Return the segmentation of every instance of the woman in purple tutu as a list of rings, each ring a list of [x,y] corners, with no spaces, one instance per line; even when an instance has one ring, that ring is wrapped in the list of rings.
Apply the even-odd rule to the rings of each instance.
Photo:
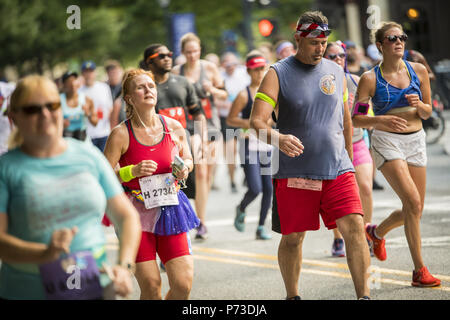
[[[157,91],[152,72],[135,69],[126,72],[122,85],[122,91],[126,106],[127,119],[112,130],[107,142],[104,153],[112,167],[116,169],[117,174],[131,201],[139,212],[143,231],[140,246],[136,260],[136,278],[141,290],[141,299],[161,299],[161,279],[156,257],[156,252],[167,270],[170,287],[165,299],[188,299],[192,285],[193,275],[193,261],[188,231],[199,225],[199,221],[185,194],[179,189],[182,182],[193,168],[193,161],[182,125],[177,121],[156,113]]]

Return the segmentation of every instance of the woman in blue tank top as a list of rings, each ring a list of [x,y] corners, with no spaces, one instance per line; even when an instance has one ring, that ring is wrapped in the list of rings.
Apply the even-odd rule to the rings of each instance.
[[[63,93],[60,94],[61,103],[64,119],[64,129],[63,133],[64,137],[71,137],[82,141],[86,140],[86,132],[87,120],[94,126],[98,123],[98,117],[95,111],[93,101],[78,91],[79,87],[78,76],[76,72],[67,72],[62,76],[63,86]]]
[[[403,208],[393,211],[390,216],[377,226],[371,225],[366,225],[366,234],[368,239],[373,242],[374,255],[380,260],[386,260],[386,253],[384,236],[394,228],[404,225],[405,231],[414,265],[412,286],[428,287],[440,285],[440,280],[433,277],[428,271],[423,262],[421,251],[420,220],[424,204],[426,179],[426,155],[425,134],[422,128],[421,119],[427,119],[431,114],[432,109],[431,104],[430,84],[427,70],[422,64],[404,61],[403,58],[407,37],[400,24],[392,22],[386,22],[375,33],[375,42],[383,57],[382,62],[371,70],[363,74],[358,85],[355,110],[353,114],[353,125],[360,127],[374,127],[372,135],[372,145],[375,164],[385,177],[402,202]],[[373,102],[374,117],[368,117],[366,111],[369,100]]]
[[[244,221],[246,216],[245,209],[262,192],[261,206],[258,227],[256,233],[256,239],[265,240],[271,239],[271,235],[265,231],[264,225],[272,200],[272,178],[270,174],[262,174],[262,168],[270,168],[270,162],[264,160],[260,158],[270,159],[270,152],[271,148],[263,143],[258,141],[256,137],[251,135],[247,132],[250,127],[249,120],[253,103],[253,99],[263,78],[266,71],[266,60],[259,51],[254,50],[249,53],[246,60],[247,71],[251,78],[251,84],[239,93],[233,103],[227,118],[227,124],[234,127],[242,128],[245,135],[244,139],[240,139],[240,151],[241,161],[248,186],[248,190],[240,203],[236,208],[236,214],[234,222],[234,226],[238,231],[243,232],[245,227]]]

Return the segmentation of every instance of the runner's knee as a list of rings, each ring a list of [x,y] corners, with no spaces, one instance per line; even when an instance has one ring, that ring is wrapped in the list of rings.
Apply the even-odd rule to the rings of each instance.
[[[423,205],[419,197],[409,197],[403,204],[403,211],[405,215],[411,215],[415,217],[421,218],[423,207]]]
[[[298,233],[292,233],[286,236],[283,236],[282,239],[282,245],[283,245],[290,248],[295,247],[301,246],[303,241],[305,237],[305,232],[300,232]]]

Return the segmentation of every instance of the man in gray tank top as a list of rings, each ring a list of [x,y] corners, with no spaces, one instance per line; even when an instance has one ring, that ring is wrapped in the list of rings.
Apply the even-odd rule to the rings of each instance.
[[[256,96],[250,121],[251,126],[257,131],[260,139],[267,137],[267,142],[279,148],[279,153],[274,152],[272,162],[278,162],[277,171],[273,173],[274,195],[274,214],[278,214],[282,236],[279,247],[278,260],[287,293],[287,299],[299,300],[298,286],[301,264],[301,248],[306,231],[320,229],[319,214],[328,230],[338,227],[344,237],[347,249],[347,259],[358,299],[369,299],[369,289],[367,284],[369,261],[369,252],[364,232],[363,214],[352,163],[352,144],[351,119],[345,94],[347,87],[343,70],[333,62],[322,58],[327,44],[327,38],[330,33],[327,18],[319,11],[303,13],[299,20],[295,37],[298,49],[295,55],[287,58],[273,65],[264,78]],[[267,125],[274,109],[277,116],[277,124],[276,131]]]

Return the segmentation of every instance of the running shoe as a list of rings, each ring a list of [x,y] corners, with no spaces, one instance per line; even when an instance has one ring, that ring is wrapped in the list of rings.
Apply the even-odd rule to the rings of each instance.
[[[244,212],[240,210],[240,206],[239,204],[236,208],[236,215],[234,221],[234,225],[236,229],[240,232],[244,232],[245,228],[245,216],[246,216],[245,212]]]
[[[332,256],[335,257],[345,257],[345,251],[344,240],[342,239],[334,239],[332,247]]]
[[[296,295],[298,296],[296,296],[289,298],[287,296],[285,300],[302,300],[300,296]]]
[[[235,183],[233,181],[231,184],[231,192],[234,194],[238,193],[238,191]]]
[[[197,233],[195,237],[195,239],[197,239],[206,240],[208,237],[208,232],[206,227],[203,223],[199,223],[201,224],[195,229],[197,229]]]
[[[373,190],[384,190],[384,187],[381,185],[375,180],[373,180]]]
[[[441,282],[440,280],[434,277],[429,273],[428,269],[425,266],[423,267],[417,271],[413,271],[412,282],[412,286],[419,287],[431,287],[440,286]]]
[[[372,299],[368,296],[364,296],[358,299],[359,300],[370,300]]]
[[[385,239],[379,239],[375,237],[374,232],[376,228],[376,225],[373,225],[367,224],[365,229],[366,233],[366,236],[367,240],[371,241],[375,257],[381,261],[382,261],[386,260],[387,256],[385,245]]]
[[[268,240],[272,239],[272,238],[271,234],[267,233],[263,226],[258,226],[256,233],[256,239],[259,240]]]
[[[162,262],[161,260],[160,263],[160,270],[161,272],[165,272],[166,270],[166,269],[163,263]]]

